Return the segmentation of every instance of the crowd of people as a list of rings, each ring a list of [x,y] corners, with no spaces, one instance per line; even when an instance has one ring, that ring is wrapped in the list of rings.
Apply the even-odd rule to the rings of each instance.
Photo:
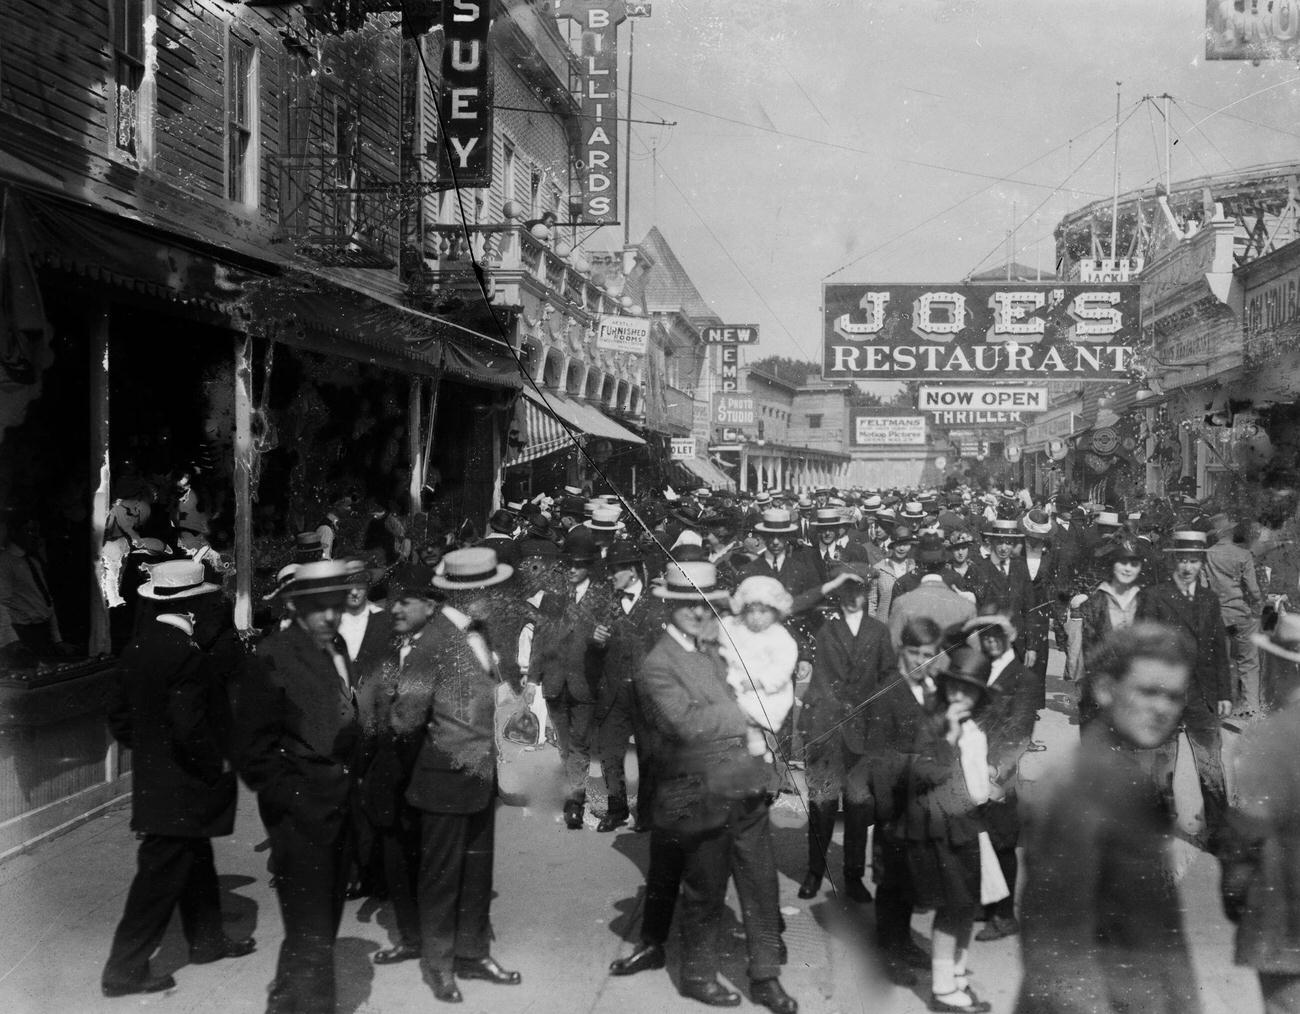
[[[1204,803],[1199,845],[1224,859],[1227,911],[1243,921],[1238,959],[1259,968],[1270,1010],[1300,1010],[1299,892],[1286,886],[1300,852],[1286,756],[1300,621],[1288,608],[1300,585],[1282,513],[1259,520],[1210,513],[1186,498],[1143,516],[1059,495],[1038,503],[1025,491],[841,491],[655,494],[634,500],[572,487],[494,511],[484,536],[355,548],[308,530],[266,600],[265,628],[250,642],[235,636],[211,572],[197,559],[156,564],[137,593],[151,610],[121,658],[110,727],[135,753],[133,828],[142,836],[138,869],[102,980],[108,996],[170,989],[173,977],[151,975],[148,960],[178,906],[194,962],[242,956],[256,944],[222,935],[210,839],[231,831],[237,776],[258,796],[284,928],[269,1011],[333,1011],[333,945],[346,897],[383,893],[394,907],[395,940],[373,956],[378,965],[420,960],[437,1000],[461,1001],[460,979],[508,986],[522,981],[490,953],[500,685],[510,686],[525,738],[557,748],[565,828],[650,835],[640,938],[609,970],[623,977],[665,967],[671,925],[680,926],[682,995],[712,1006],[738,1006],[742,997],[721,982],[714,940],[731,880],[740,896],[751,1000],[781,1014],[799,1009],[779,980],[786,953],[769,808],[786,792],[807,808],[807,866],[797,896],[817,898],[826,881],[845,904],[873,904],[879,955],[893,982],[927,988],[931,1011],[989,1011],[971,983],[971,945],[1021,935],[1025,970],[1018,1011],[1198,1010],[1177,897],[1162,851],[1173,824],[1178,733],[1187,734]],[[1050,647],[1062,651],[1082,735],[1078,755],[1042,807],[1027,815],[1018,772],[1046,705]],[[1257,741],[1238,808],[1229,800],[1220,737],[1225,721]],[[600,761],[607,805],[586,821],[591,760]],[[928,949],[912,936],[913,914],[934,911]],[[829,842],[843,819],[842,871],[828,870]],[[637,776],[633,799],[625,768],[634,753]]]

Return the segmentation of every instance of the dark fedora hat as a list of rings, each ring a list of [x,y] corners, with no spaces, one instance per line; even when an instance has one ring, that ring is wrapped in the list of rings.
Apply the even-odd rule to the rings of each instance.
[[[589,567],[600,560],[600,549],[589,536],[584,538],[576,537],[571,535],[566,541],[561,555],[563,562],[567,565],[572,566]]]
[[[605,559],[606,566],[611,571],[645,563],[644,555],[633,542],[625,540],[618,540],[611,546]]]
[[[1000,692],[998,687],[989,685],[991,666],[990,660],[977,648],[963,644],[948,650],[946,667],[937,674],[939,679],[959,683],[976,688],[986,693]]]

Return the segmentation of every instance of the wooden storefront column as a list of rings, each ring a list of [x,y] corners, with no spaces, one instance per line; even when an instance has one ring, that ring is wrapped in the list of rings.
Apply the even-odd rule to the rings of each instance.
[[[408,488],[408,494],[410,501],[410,511],[412,515],[420,511],[421,493],[424,477],[421,407],[423,378],[418,375],[411,375],[408,397],[408,461],[410,468],[410,478]]]
[[[252,426],[252,336],[247,334],[237,334],[233,341],[234,364],[234,422],[233,451],[235,586],[234,622],[237,632],[250,632],[253,628],[252,587],[252,497],[251,480],[253,465]]]
[[[89,315],[90,441],[90,487],[92,494],[89,537],[93,577],[90,600],[88,654],[92,657],[111,652],[111,642],[108,607],[102,583],[105,577],[103,555],[105,530],[111,502],[109,350],[111,315],[109,299],[101,297]]]

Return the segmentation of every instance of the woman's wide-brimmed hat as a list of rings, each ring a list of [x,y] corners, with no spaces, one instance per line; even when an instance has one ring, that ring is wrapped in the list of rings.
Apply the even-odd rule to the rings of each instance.
[[[969,530],[963,527],[959,527],[953,529],[948,536],[948,543],[951,548],[956,548],[973,545],[975,542],[974,534]]]
[[[513,566],[499,562],[495,550],[487,547],[473,547],[453,551],[444,556],[439,571],[433,578],[433,587],[444,590],[458,590],[484,588],[499,584],[509,579],[514,571]]]
[[[729,599],[729,592],[718,584],[716,568],[714,564],[702,561],[669,562],[665,569],[662,583],[652,590],[656,597],[670,601],[695,602],[717,602]]]
[[[770,607],[782,618],[787,617],[793,606],[793,598],[780,581],[773,577],[765,575],[753,575],[741,581],[731,598],[732,611],[738,614],[751,605],[760,605]]]
[[[161,601],[193,597],[219,591],[221,586],[204,580],[205,572],[203,563],[193,560],[176,560],[160,562],[148,568],[148,580],[137,589],[140,596]]]
[[[1300,663],[1300,613],[1284,612],[1279,615],[1275,627],[1267,634],[1258,632],[1250,636],[1252,641],[1259,649],[1280,658],[1295,663]]]
[[[936,674],[939,680],[957,682],[980,690],[986,693],[994,693],[1000,690],[996,685],[990,686],[991,664],[989,659],[978,649],[965,645],[961,645],[947,651],[947,666]]]
[[[1017,521],[1009,519],[997,519],[989,523],[989,527],[983,531],[983,535],[991,539],[1024,539],[1024,534]]]
[[[340,560],[324,560],[298,564],[292,574],[278,592],[279,597],[289,599],[301,596],[345,592],[360,584],[366,584],[368,577],[363,567],[358,567],[356,561]]]
[[[1103,539],[1095,551],[1095,555],[1112,562],[1128,559],[1134,559],[1140,562],[1144,561],[1144,555],[1136,539],[1130,536],[1124,535]]]
[[[1179,530],[1172,533],[1170,543],[1163,551],[1167,553],[1205,553],[1208,548],[1208,537],[1206,532],[1197,530]]]
[[[790,534],[798,531],[798,526],[788,510],[773,508],[769,508],[762,512],[760,521],[753,526],[754,531],[764,535]]]
[[[832,507],[818,508],[809,523],[812,527],[827,528],[839,527],[848,524],[840,509]]]

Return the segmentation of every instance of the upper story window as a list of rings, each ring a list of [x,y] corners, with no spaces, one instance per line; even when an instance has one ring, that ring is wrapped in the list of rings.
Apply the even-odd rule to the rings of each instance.
[[[822,427],[823,415],[821,414],[808,414],[808,425],[810,429],[819,429]]]
[[[116,149],[138,157],[140,153],[142,128],[141,92],[145,76],[145,20],[147,0],[111,0],[111,25],[114,60],[114,75],[113,132]]]
[[[502,176],[503,184],[503,200],[508,201],[516,200],[516,192],[517,157],[514,144],[509,141],[503,139],[503,172]]]
[[[542,181],[542,173],[540,167],[532,166],[530,174],[530,189],[529,208],[531,217],[539,217],[541,212],[540,199]]]
[[[253,45],[230,35],[228,39],[226,78],[227,197],[231,200],[250,205],[256,205],[258,175],[257,168],[257,52]]]

